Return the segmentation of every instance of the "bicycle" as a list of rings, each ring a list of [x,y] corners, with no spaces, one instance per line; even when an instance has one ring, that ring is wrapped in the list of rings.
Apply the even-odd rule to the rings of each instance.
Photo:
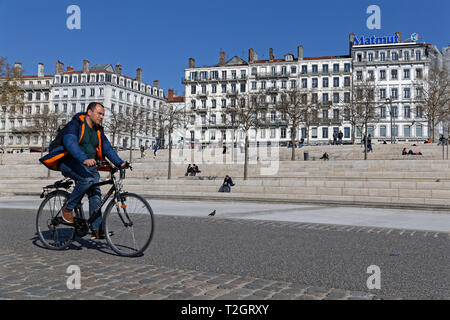
[[[43,187],[43,191],[40,197],[44,198],[38,210],[36,220],[36,227],[38,235],[45,247],[52,250],[63,250],[69,247],[76,237],[83,237],[92,231],[92,222],[102,215],[101,210],[112,194],[115,194],[104,211],[102,226],[107,242],[114,252],[121,256],[132,257],[142,255],[149,245],[152,239],[154,231],[154,219],[152,209],[147,201],[140,195],[123,191],[122,181],[125,177],[125,169],[133,169],[127,161],[125,168],[118,168],[113,166],[107,161],[97,163],[97,168],[105,168],[110,171],[111,177],[107,180],[96,183],[90,188],[111,184],[110,190],[105,194],[98,207],[89,219],[85,219],[82,201],[74,208],[74,223],[68,223],[62,219],[62,209],[70,195],[68,191],[74,182],[71,178],[67,178],[57,181],[53,184]],[[120,176],[118,180],[114,174],[120,171]]]

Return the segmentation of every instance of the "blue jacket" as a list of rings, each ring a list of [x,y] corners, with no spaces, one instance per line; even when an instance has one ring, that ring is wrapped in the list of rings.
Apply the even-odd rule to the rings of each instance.
[[[62,146],[59,146],[50,151],[47,155],[38,160],[49,169],[59,171],[59,164],[68,154],[82,163],[89,158],[81,149],[79,145],[83,137],[86,124],[85,120],[86,114],[84,113],[77,113],[68,124],[64,127],[63,132]],[[97,159],[101,161],[104,160],[105,155],[115,166],[119,166],[124,162],[117,154],[104,134],[103,127],[97,126],[95,128],[97,132],[99,144],[96,150],[97,152]]]

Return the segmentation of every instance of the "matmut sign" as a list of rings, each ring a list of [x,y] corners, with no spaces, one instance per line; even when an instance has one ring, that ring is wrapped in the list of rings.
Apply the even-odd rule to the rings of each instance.
[[[376,36],[367,37],[361,36],[362,37],[355,36],[353,40],[353,45],[365,45],[380,44],[399,43],[399,35],[397,34],[393,36],[376,37]]]

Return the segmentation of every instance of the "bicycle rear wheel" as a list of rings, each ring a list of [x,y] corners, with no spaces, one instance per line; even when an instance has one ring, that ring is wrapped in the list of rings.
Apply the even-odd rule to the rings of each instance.
[[[41,204],[38,210],[36,220],[36,228],[39,238],[46,248],[53,250],[64,250],[71,244],[75,236],[75,229],[73,226],[69,226],[62,223],[62,216],[61,211],[69,197],[69,193],[62,190],[57,190],[48,194]]]
[[[118,255],[130,257],[141,255],[146,250],[152,239],[154,228],[154,221],[153,212],[148,202],[139,195],[131,193],[120,193],[121,202],[116,205],[115,198],[110,202],[105,210],[104,221],[104,229],[107,241],[110,246]]]

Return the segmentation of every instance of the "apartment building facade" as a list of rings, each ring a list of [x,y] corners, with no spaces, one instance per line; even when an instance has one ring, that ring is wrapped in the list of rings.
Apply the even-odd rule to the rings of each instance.
[[[54,75],[43,75],[43,64],[39,63],[37,76],[22,76],[25,106],[19,115],[16,111],[14,115],[6,112],[6,106],[2,106],[2,111],[0,115],[0,147],[6,151],[19,150],[26,151],[40,149],[43,144],[40,136],[29,131],[32,126],[31,115],[47,112],[58,114],[61,126],[70,121],[74,114],[85,111],[90,102],[99,102],[105,106],[105,117],[103,121],[104,127],[110,121],[113,114],[128,115],[135,111],[147,120],[147,126],[142,130],[136,130],[136,135],[132,143],[130,133],[124,130],[119,130],[115,135],[106,127],[106,133],[110,141],[114,146],[124,148],[138,148],[142,145],[148,148],[159,142],[158,132],[151,120],[155,115],[160,107],[164,107],[166,103],[163,89],[159,88],[159,83],[156,79],[151,86],[142,81],[142,69],[137,68],[135,79],[122,74],[122,67],[119,63],[114,68],[111,64],[95,65],[91,67],[88,60],[84,60],[82,70],[75,70],[70,65],[65,70],[63,62],[57,61]],[[44,147],[50,143],[50,134],[45,138]]]
[[[254,49],[250,49],[247,62],[238,56],[226,61],[224,52],[220,53],[218,65],[196,67],[194,58],[190,58],[182,81],[185,86],[186,110],[191,112],[188,131],[191,142],[218,146],[232,142],[242,143],[245,137],[243,132],[235,132],[230,126],[227,120],[226,109],[236,107],[243,96],[259,92],[266,93],[269,107],[263,117],[270,118],[269,127],[250,131],[250,141],[286,145],[290,140],[290,129],[282,114],[276,111],[274,107],[282,92],[296,89],[306,93],[311,104],[315,106],[316,118],[308,126],[301,124],[297,130],[297,139],[303,138],[311,143],[327,143],[333,139],[333,133],[342,132],[344,143],[350,143],[354,133],[356,142],[362,141],[362,127],[353,128],[346,108],[351,101],[354,83],[371,77],[377,87],[377,99],[380,117],[376,122],[370,124],[369,132],[375,141],[389,141],[392,134],[399,141],[420,141],[429,136],[429,127],[424,113],[423,102],[423,92],[418,85],[427,75],[435,54],[439,54],[434,47],[429,44],[410,41],[401,42],[401,34],[397,32],[395,36],[380,38],[379,43],[368,41],[350,34],[349,55],[320,57],[303,57],[303,46],[298,46],[296,55],[287,52],[282,59],[275,58],[272,49],[269,50],[269,59],[259,60]]]
[[[430,128],[424,106],[424,99],[426,87],[426,78],[438,52],[431,44],[408,41],[410,42],[401,42],[401,33],[397,32],[391,39],[390,44],[382,40],[368,41],[361,43],[357,41],[354,34],[350,34],[350,41],[353,70],[353,80],[355,84],[368,79],[372,80],[376,87],[375,98],[378,105],[380,118],[377,123],[372,123],[367,130],[377,140],[387,140],[391,139],[403,142],[420,142],[430,136]],[[357,136],[361,137],[361,130],[357,130]]]
[[[37,75],[22,75],[21,78],[24,92],[23,97],[23,106],[16,108],[12,113],[7,106],[1,106],[0,113],[0,148],[3,152],[12,151],[14,152],[27,151],[31,149],[39,149],[42,144],[42,139],[39,133],[32,130],[33,126],[31,116],[37,113],[41,113],[51,108],[51,91],[53,79],[53,75],[44,75],[44,63],[38,63]],[[21,75],[22,73],[22,63],[16,62],[13,68],[18,68]]]

